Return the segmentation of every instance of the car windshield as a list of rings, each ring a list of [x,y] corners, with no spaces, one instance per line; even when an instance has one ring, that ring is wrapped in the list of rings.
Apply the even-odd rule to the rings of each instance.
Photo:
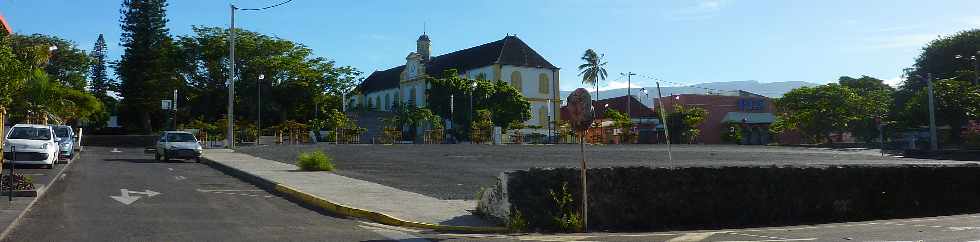
[[[71,128],[65,127],[55,127],[54,130],[56,134],[56,136],[61,138],[65,138],[69,137],[70,129]]]
[[[167,133],[166,141],[169,142],[196,142],[196,140],[194,136],[190,134],[186,133],[169,133],[168,135]]]
[[[23,127],[14,127],[10,132],[8,139],[15,139],[38,140],[51,140],[51,133],[49,129],[45,128]]]

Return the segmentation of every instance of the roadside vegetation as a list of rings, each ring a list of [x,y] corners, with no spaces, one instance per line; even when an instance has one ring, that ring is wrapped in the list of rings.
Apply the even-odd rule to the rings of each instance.
[[[308,171],[334,171],[335,169],[333,162],[333,158],[321,151],[314,151],[312,152],[306,152],[302,153],[298,156],[298,160],[297,164],[301,170]]]
[[[926,45],[912,67],[905,69],[902,82],[897,88],[893,88],[880,79],[867,76],[856,78],[845,76],[839,78],[837,82],[813,87],[804,87],[792,90],[776,101],[778,117],[771,127],[772,132],[798,131],[810,143],[831,143],[833,133],[850,132],[863,142],[873,142],[879,135],[878,125],[884,125],[885,135],[892,135],[902,131],[916,131],[929,124],[927,77],[932,77],[935,108],[936,126],[949,126],[950,132],[939,137],[941,143],[975,145],[976,128],[971,128],[970,121],[980,118],[980,85],[974,84],[978,75],[970,56],[980,56],[980,29],[974,29],[947,36],[942,36]]]

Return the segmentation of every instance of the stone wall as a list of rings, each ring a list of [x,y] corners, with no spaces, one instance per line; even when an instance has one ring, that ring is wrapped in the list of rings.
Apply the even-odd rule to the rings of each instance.
[[[777,167],[698,167],[676,168],[623,167],[590,169],[588,173],[589,189],[589,229],[595,231],[641,231],[675,229],[706,229],[836,222],[973,213],[980,212],[980,165],[971,164],[950,166],[929,165],[883,166]],[[497,195],[495,206],[500,210],[504,200],[511,206],[506,213],[488,213],[500,221],[507,221],[506,215],[519,211],[533,230],[553,231],[557,229],[553,223],[557,208],[549,194],[550,190],[559,191],[564,182],[571,190],[576,204],[580,203],[579,169],[570,168],[536,169],[508,172],[501,175],[500,187],[484,191],[502,190],[507,192]]]

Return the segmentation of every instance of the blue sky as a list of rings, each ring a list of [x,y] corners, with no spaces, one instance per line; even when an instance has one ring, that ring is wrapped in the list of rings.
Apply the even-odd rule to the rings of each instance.
[[[319,56],[324,56],[365,71],[365,76],[372,71],[403,64],[405,56],[415,49],[415,41],[426,22],[434,56],[500,39],[509,33],[517,35],[554,64],[561,68],[561,90],[569,90],[582,86],[576,68],[585,49],[592,47],[607,57],[610,76],[603,89],[625,87],[625,82],[617,79],[619,73],[630,71],[679,83],[756,80],[761,82],[800,81],[827,83],[842,75],[868,75],[892,81],[900,77],[902,69],[911,66],[923,45],[938,35],[945,35],[980,26],[980,0],[872,0],[852,1],[840,0],[800,1],[698,0],[655,1],[506,0],[428,1],[363,0],[341,1],[295,0],[289,4],[262,12],[239,12],[236,26],[307,44]],[[38,33],[56,35],[76,42],[81,48],[90,49],[99,33],[105,33],[111,57],[118,58],[123,50],[118,45],[120,0],[0,0],[0,10],[16,32],[23,34]],[[168,9],[169,27],[173,35],[189,34],[192,25],[228,26],[229,2],[245,8],[266,6],[281,0],[218,1],[214,0],[172,0]],[[634,77],[634,86],[652,86],[653,82],[643,77]]]

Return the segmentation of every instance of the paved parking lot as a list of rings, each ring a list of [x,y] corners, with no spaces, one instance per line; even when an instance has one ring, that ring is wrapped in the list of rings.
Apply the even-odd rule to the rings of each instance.
[[[500,172],[535,167],[577,167],[579,163],[579,145],[506,145],[502,146],[480,145],[321,145],[304,145],[241,147],[238,151],[264,158],[293,164],[300,152],[322,150],[334,157],[339,174],[350,177],[374,182],[443,199],[472,199],[481,186],[492,185]],[[881,156],[877,150],[836,150],[815,148],[723,145],[675,145],[672,149],[673,162],[668,161],[666,145],[606,145],[602,146],[586,146],[586,153],[591,167],[629,166],[681,167],[686,166],[742,166],[775,165],[813,166],[830,165],[882,165],[939,163],[956,164],[965,162],[928,160]]]

